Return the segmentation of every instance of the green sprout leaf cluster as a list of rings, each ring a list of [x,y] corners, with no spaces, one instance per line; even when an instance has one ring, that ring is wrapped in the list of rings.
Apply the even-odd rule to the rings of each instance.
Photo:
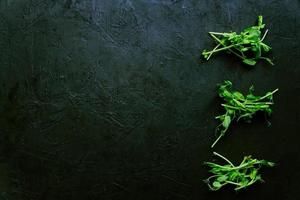
[[[274,91],[268,92],[263,96],[257,96],[253,94],[254,88],[252,85],[249,89],[249,93],[246,95],[244,95],[240,92],[236,91],[232,91],[232,83],[227,80],[219,86],[218,92],[219,96],[225,101],[222,105],[226,112],[224,114],[214,117],[222,122],[219,125],[216,129],[216,131],[219,135],[211,147],[213,148],[218,141],[223,137],[230,126],[231,122],[234,120],[238,121],[242,119],[249,122],[258,111],[264,112],[268,115],[271,115],[272,111],[271,107],[273,104],[273,96],[279,89],[275,89]]]
[[[218,190],[226,185],[233,185],[236,191],[247,187],[257,182],[262,182],[261,174],[260,176],[259,171],[262,166],[273,167],[275,163],[264,160],[260,160],[251,158],[251,156],[245,156],[241,163],[236,166],[231,163],[228,159],[218,153],[214,152],[214,154],[224,160],[227,163],[224,165],[218,164],[211,162],[205,162],[204,164],[211,168],[210,171],[213,175],[206,179],[205,182],[212,191]]]
[[[274,65],[271,59],[261,55],[270,51],[272,48],[263,42],[268,32],[268,29],[262,34],[262,29],[266,26],[263,23],[263,17],[259,15],[258,20],[258,24],[255,26],[249,27],[245,29],[239,34],[235,32],[222,33],[218,32],[209,32],[210,36],[216,41],[217,45],[213,49],[209,51],[205,50],[202,53],[205,59],[209,60],[212,55],[218,52],[225,51],[229,53],[233,54],[242,59],[243,63],[253,66],[257,63],[258,60],[266,60],[269,64]]]

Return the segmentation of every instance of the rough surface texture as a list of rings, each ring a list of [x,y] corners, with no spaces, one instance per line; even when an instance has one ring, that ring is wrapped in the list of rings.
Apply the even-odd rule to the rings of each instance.
[[[300,175],[299,143],[300,115],[300,50],[299,46],[300,32],[300,4],[297,0],[87,0],[0,0],[0,194],[2,199],[40,200],[124,200],[231,199],[257,200],[267,199],[296,200],[298,195]],[[206,168],[201,165],[204,160],[214,160],[210,146],[214,139],[214,129],[218,123],[213,118],[220,113],[220,103],[216,93],[216,85],[229,78],[238,90],[244,90],[255,83],[258,95],[278,87],[280,91],[275,98],[274,113],[270,120],[272,124],[269,128],[263,117],[259,117],[251,124],[235,124],[226,136],[217,146],[215,150],[236,161],[249,154],[274,161],[280,165],[264,172],[266,183],[254,186],[236,195],[230,188],[216,193],[209,192],[202,180],[208,176]],[[201,61],[199,52],[214,46],[207,31],[220,31],[239,30],[254,23],[259,14],[263,14],[269,31],[267,42],[274,48],[271,55],[277,65],[273,67],[261,62],[253,68],[242,65],[238,59],[222,54],[213,57],[209,62]]]

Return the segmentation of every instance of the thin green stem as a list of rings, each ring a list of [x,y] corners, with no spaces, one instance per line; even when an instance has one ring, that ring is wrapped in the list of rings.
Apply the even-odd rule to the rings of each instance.
[[[222,44],[218,44],[211,52],[207,58],[208,61],[209,59],[213,53],[213,51],[214,51]]]
[[[212,37],[222,45],[225,47],[226,47],[226,45],[222,43],[223,42],[214,35],[215,34],[210,34]],[[230,49],[228,49],[229,51],[237,56],[242,59],[244,59],[246,58],[242,56]]]
[[[244,104],[249,105],[261,105],[259,104],[268,105],[272,105],[275,103],[269,102],[249,102],[245,101]]]
[[[215,117],[215,119],[220,119],[221,117],[225,117],[226,115],[225,113],[224,115],[220,115]]]
[[[272,60],[266,57],[261,56],[260,59],[262,59],[268,62],[272,65],[276,65],[272,62]]]
[[[253,101],[255,102],[260,101],[272,95],[278,91],[279,89],[278,88],[276,89],[275,90],[271,92],[256,100]]]
[[[223,168],[224,166],[214,163],[210,162],[204,162],[205,165],[213,165],[215,167]]]
[[[208,181],[212,178],[218,177],[220,175],[214,175],[209,177],[205,180]]]
[[[224,107],[225,107],[237,110],[246,110],[244,108],[232,106],[227,104],[220,104]]]
[[[229,181],[224,181],[227,183],[235,185],[240,186],[240,184],[235,182]]]
[[[264,34],[261,40],[259,41],[262,42],[264,40],[268,32],[268,29],[267,29]]]
[[[227,171],[234,170],[240,170],[240,169],[252,167],[254,165],[259,164],[258,161],[254,160],[251,161],[247,163],[243,164],[242,164],[238,166],[229,167],[227,166],[221,166],[221,165],[217,167],[224,169],[222,170],[229,170]]]
[[[222,48],[217,49],[210,51],[203,53],[205,54],[210,54],[225,50],[227,50],[237,45],[234,44],[229,46],[225,46]]]
[[[254,113],[249,113],[242,115],[239,117],[238,117],[237,121],[239,121],[239,120],[248,116],[250,116]]]
[[[255,183],[256,181],[257,183],[257,179],[256,179],[254,180],[253,180],[247,184],[245,185],[243,185],[237,188],[235,188],[236,191],[249,186]]]
[[[235,103],[244,108],[245,108],[245,105],[242,105],[244,104],[235,99],[232,100],[235,102],[237,102]]]
[[[231,168],[232,170],[236,170],[248,167],[249,166],[257,164],[257,163],[252,161],[247,163],[246,163],[242,165],[241,165]]]
[[[243,165],[244,164],[248,157],[246,156],[245,156],[240,164],[241,165]]]
[[[222,132],[219,136],[214,142],[211,146],[212,149],[224,135]]]
[[[266,108],[270,106],[268,105],[263,105],[265,104],[259,105],[248,105],[250,104],[246,105],[246,108]]]
[[[233,34],[231,33],[227,33],[213,32],[209,32],[210,35],[218,35],[225,36],[226,35],[227,36]]]
[[[216,152],[213,152],[213,154],[221,158],[231,165],[232,167],[236,167],[232,164],[234,163],[231,163],[228,159]]]

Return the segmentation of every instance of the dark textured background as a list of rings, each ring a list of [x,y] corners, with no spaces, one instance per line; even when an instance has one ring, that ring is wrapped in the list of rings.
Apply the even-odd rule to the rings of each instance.
[[[300,0],[8,0],[0,0],[0,193],[2,199],[40,200],[114,200],[241,199],[269,199],[292,200],[299,199],[300,161],[299,157],[300,99],[300,50],[299,46],[300,30]],[[245,91],[251,84],[255,84],[258,95],[279,87],[280,91],[275,98],[274,115],[270,118],[273,126],[269,127],[263,117],[259,117],[251,124],[235,124],[215,150],[236,162],[246,155],[251,154],[256,157],[275,161],[279,166],[264,171],[265,184],[259,184],[237,194],[228,188],[216,193],[209,192],[202,180],[208,176],[207,169],[202,166],[203,160],[214,160],[210,146],[214,139],[214,129],[217,124],[213,117],[221,112],[215,86],[225,79],[232,80],[236,89]],[[208,62],[200,61],[200,51],[213,47],[213,41],[208,37],[207,31],[239,31],[246,26],[253,25],[259,14],[263,14],[270,32],[266,40],[273,48],[272,55],[277,66],[272,67],[262,62],[253,68],[242,65],[239,60],[231,56],[219,54]]]

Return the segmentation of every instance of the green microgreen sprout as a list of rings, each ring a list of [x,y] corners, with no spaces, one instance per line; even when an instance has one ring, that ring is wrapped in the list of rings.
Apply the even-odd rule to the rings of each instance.
[[[273,105],[273,96],[278,90],[278,89],[268,92],[263,96],[257,96],[253,94],[254,90],[254,86],[249,87],[249,94],[244,95],[240,92],[236,91],[232,91],[232,83],[227,80],[219,86],[218,91],[219,96],[225,101],[222,105],[226,112],[224,114],[214,117],[222,122],[219,125],[216,129],[216,133],[219,134],[218,138],[214,142],[211,147],[213,148],[220,139],[224,136],[230,125],[233,120],[238,121],[242,119],[246,121],[246,122],[250,122],[254,115],[258,112],[265,112],[269,117],[272,112],[271,106]]]
[[[258,23],[256,26],[248,27],[238,34],[235,32],[222,33],[218,32],[209,32],[210,36],[216,41],[217,45],[210,51],[205,50],[201,53],[206,60],[209,60],[211,56],[215,53],[223,51],[233,54],[241,59],[245,64],[253,66],[257,63],[258,60],[266,60],[269,64],[274,65],[271,59],[266,57],[262,56],[262,54],[269,52],[272,48],[263,42],[268,32],[268,29],[262,34],[262,29],[266,26],[263,23],[263,17],[258,15]]]
[[[205,162],[203,163],[212,169],[209,170],[213,175],[208,178],[204,181],[208,186],[210,190],[215,191],[219,190],[221,188],[226,185],[231,185],[235,186],[236,191],[243,189],[259,181],[264,182],[260,175],[259,171],[262,166],[272,167],[275,166],[275,163],[264,160],[253,159],[251,156],[245,156],[241,163],[239,165],[235,166],[233,163],[223,156],[215,152],[212,153],[227,162],[225,165],[218,164],[211,162]]]

